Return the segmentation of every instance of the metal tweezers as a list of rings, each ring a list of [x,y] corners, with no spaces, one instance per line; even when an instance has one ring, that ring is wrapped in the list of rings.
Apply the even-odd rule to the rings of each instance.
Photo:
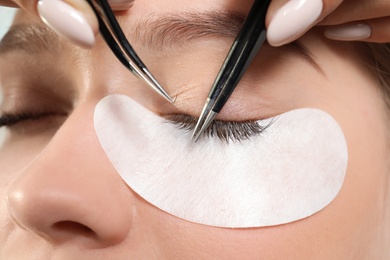
[[[98,18],[99,28],[101,34],[112,51],[121,63],[135,75],[145,82],[164,98],[173,104],[173,100],[152,75],[142,61],[138,56],[128,41],[119,24],[111,8],[106,0],[87,0]]]

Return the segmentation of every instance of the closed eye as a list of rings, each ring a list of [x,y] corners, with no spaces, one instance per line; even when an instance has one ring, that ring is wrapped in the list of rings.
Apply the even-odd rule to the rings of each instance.
[[[66,116],[68,115],[66,113],[46,112],[41,112],[37,113],[33,112],[19,112],[17,113],[3,113],[0,117],[0,128],[3,127],[11,127],[21,123],[24,123],[38,121],[43,120],[47,118],[51,118],[53,116],[59,117]]]
[[[14,113],[16,114],[7,113],[3,114],[0,118],[0,127],[5,127],[12,126],[18,123],[20,123],[24,121],[33,121],[41,119],[48,116],[54,115],[54,113],[25,113],[21,112],[23,113]]]

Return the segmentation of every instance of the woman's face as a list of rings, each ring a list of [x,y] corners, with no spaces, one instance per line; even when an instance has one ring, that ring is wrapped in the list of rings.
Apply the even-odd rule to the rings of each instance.
[[[93,116],[95,107],[102,98],[110,94],[126,95],[162,118],[176,113],[198,116],[214,79],[237,32],[240,20],[230,15],[248,12],[251,1],[225,0],[203,1],[146,1],[136,1],[129,12],[117,14],[130,41],[143,61],[172,96],[177,96],[176,104],[171,105],[152,92],[119,63],[100,37],[92,50],[80,49],[57,37],[40,23],[22,12],[17,15],[12,33],[7,36],[0,49],[0,75],[3,100],[1,108],[4,114],[20,114],[17,118],[10,116],[11,121],[21,121],[1,130],[6,132],[6,138],[0,150],[0,224],[0,259],[302,259],[381,259],[385,257],[386,237],[390,231],[388,153],[388,115],[378,81],[366,68],[360,46],[354,43],[331,42],[322,37],[321,28],[314,29],[299,41],[311,54],[295,44],[275,49],[265,45],[219,117],[220,120],[233,121],[253,120],[272,117],[299,108],[316,108],[329,113],[342,128],[348,148],[348,164],[344,183],[337,197],[326,207],[310,217],[287,224],[267,227],[237,229],[221,228],[191,223],[164,212],[144,200],[123,182],[103,150],[95,131]]]

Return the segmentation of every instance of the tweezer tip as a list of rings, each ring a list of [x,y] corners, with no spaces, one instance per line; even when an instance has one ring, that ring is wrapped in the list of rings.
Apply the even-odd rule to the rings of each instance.
[[[195,142],[197,142],[199,138],[207,129],[216,117],[217,113],[211,110],[208,114],[202,126],[197,135],[196,137],[195,135]]]
[[[147,81],[155,91],[168,101],[173,104],[175,102],[176,98],[174,99],[171,97],[169,95],[164,89],[153,76],[147,68],[143,68],[143,71],[148,79]]]
[[[200,137],[203,132],[201,131],[199,131],[196,135],[192,137],[192,140],[195,142],[193,143],[197,143],[198,142]]]
[[[173,99],[162,87],[157,81],[154,81],[153,83],[154,87],[153,87],[156,92],[161,96],[172,104],[176,101],[176,98]]]
[[[161,92],[160,95],[161,95],[168,101],[172,104],[175,103],[176,99],[176,97],[174,98],[170,97],[165,91],[163,92]]]
[[[201,134],[202,134],[198,129],[198,132],[196,128],[192,135],[191,139],[196,143],[197,143]]]
[[[212,104],[210,99],[208,99],[203,110],[195,128],[192,136],[192,140],[194,140],[194,142],[197,142],[199,138],[209,126],[212,122],[216,116],[217,114],[216,112],[212,111]]]
[[[200,124],[200,119],[199,119],[195,128],[192,134],[191,139],[196,143],[198,141],[200,134],[198,134],[199,131],[201,127]]]
[[[198,139],[200,135],[198,135],[199,130],[202,128],[203,124],[204,121],[208,113],[211,109],[209,109],[210,99],[208,98],[203,108],[196,125],[193,132],[191,139],[197,142]]]

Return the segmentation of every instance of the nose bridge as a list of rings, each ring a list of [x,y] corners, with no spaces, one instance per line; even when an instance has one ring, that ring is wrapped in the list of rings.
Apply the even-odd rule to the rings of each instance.
[[[56,243],[76,241],[79,246],[92,247],[106,247],[107,245],[119,243],[127,237],[135,212],[132,207],[130,192],[122,192],[126,187],[111,165],[100,147],[93,126],[93,107],[89,106],[75,112],[65,123],[38,157],[29,165],[23,171],[10,187],[7,198],[9,211],[15,222],[27,230]]]

